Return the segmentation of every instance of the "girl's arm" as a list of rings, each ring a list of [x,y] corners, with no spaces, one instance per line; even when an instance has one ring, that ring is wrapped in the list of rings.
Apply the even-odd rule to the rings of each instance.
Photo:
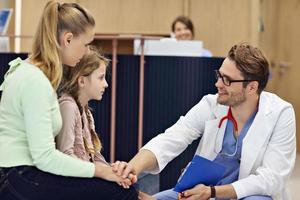
[[[77,157],[74,152],[75,133],[76,123],[76,116],[78,115],[77,110],[78,110],[77,105],[69,101],[65,101],[61,103],[60,104],[60,110],[62,118],[62,128],[59,133],[56,137],[56,145],[57,149],[66,154],[73,156],[73,157]]]

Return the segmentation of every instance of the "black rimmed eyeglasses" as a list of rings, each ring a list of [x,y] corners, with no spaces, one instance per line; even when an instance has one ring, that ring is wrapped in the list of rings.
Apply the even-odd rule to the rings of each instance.
[[[232,80],[228,77],[226,75],[222,75],[219,71],[220,70],[215,70],[215,77],[217,81],[220,79],[221,79],[224,85],[229,86],[232,84],[230,83],[239,82],[245,82],[258,81],[256,80]]]

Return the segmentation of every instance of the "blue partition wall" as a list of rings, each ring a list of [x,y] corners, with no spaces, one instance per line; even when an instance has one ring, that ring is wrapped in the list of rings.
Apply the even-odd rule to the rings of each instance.
[[[214,85],[215,81],[214,70],[219,68],[224,58],[206,58],[184,57],[146,57],[145,76],[144,126],[144,143],[148,141],[157,134],[163,132],[177,121],[181,115],[185,115],[189,109],[199,102],[202,97],[209,93],[215,93],[216,89]],[[192,158],[198,145],[199,141],[195,141],[178,157],[168,164],[166,168],[161,172],[160,179],[160,190],[168,189],[174,186],[179,176],[181,171]]]
[[[12,60],[18,57],[23,58],[21,59],[25,59],[27,56],[27,54],[22,53],[18,54],[6,53],[0,53],[0,84],[2,84],[5,72],[8,70],[8,63]]]
[[[173,57],[145,56],[144,116],[143,139],[144,144],[152,138],[172,125],[206,94],[216,92],[215,85],[214,70],[219,68],[224,58]],[[128,161],[136,154],[137,150],[138,116],[139,82],[139,64],[140,60],[139,56],[123,55],[118,56],[117,73],[116,132],[116,159]],[[109,159],[110,140],[110,124],[111,88],[108,86],[101,102],[92,101],[90,105],[92,107],[98,133],[103,143],[104,148],[102,152],[106,159]],[[199,142],[197,140],[178,157],[172,161],[160,175],[160,189],[163,190],[173,187],[182,169],[192,157]],[[4,74],[8,68],[8,62],[16,57],[26,58],[28,54],[0,54],[0,82],[2,83]],[[111,69],[107,74],[108,85],[111,85]]]

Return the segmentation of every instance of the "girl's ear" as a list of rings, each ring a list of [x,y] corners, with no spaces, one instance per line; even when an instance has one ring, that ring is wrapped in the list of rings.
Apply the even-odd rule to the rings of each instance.
[[[61,45],[65,46],[65,47],[69,46],[74,36],[71,32],[64,32],[61,37]]]
[[[85,83],[85,77],[83,76],[79,76],[77,83],[78,83],[79,88],[80,88],[84,87]]]

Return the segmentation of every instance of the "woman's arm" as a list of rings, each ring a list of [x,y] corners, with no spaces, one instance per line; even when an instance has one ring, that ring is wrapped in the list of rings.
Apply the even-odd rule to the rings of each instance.
[[[58,130],[61,124],[61,120],[58,103],[55,92],[50,83],[43,73],[41,71],[32,75],[23,85],[21,97],[21,102],[20,102],[24,120],[25,133],[27,138],[28,150],[34,166],[44,171],[59,175],[78,177],[93,177],[95,173],[95,164],[76,159],[57,150],[55,146],[54,135],[55,130]]]

